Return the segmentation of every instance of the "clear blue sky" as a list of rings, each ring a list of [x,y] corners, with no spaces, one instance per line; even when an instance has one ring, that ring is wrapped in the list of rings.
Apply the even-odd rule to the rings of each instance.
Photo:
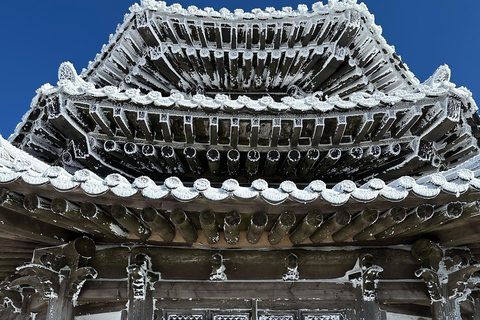
[[[114,32],[117,24],[123,22],[123,17],[134,0],[23,0],[19,1],[7,0],[2,3],[2,19],[0,19],[0,106],[2,113],[0,120],[0,133],[6,138],[11,134],[24,113],[28,110],[36,89],[46,82],[56,85],[58,67],[62,61],[71,61],[79,72],[88,64],[108,41],[109,34]],[[480,23],[478,17],[480,10],[480,1],[470,0],[365,0],[370,12],[374,14],[376,23],[383,28],[383,34],[389,44],[396,46],[396,51],[408,65],[422,83],[442,64],[447,63],[452,70],[452,81],[459,86],[465,86],[471,90],[475,97],[480,97],[480,63],[476,61],[480,55]],[[270,6],[280,9],[284,6],[291,6],[296,8],[298,3],[307,4],[311,10],[312,1],[262,0],[231,1],[183,0],[179,2],[185,7],[192,5],[202,8],[208,6],[217,9],[225,7],[231,10],[238,8],[248,10]]]

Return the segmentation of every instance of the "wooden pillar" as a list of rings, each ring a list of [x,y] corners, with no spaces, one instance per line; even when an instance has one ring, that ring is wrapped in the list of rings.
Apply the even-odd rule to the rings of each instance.
[[[128,277],[128,285],[129,289],[128,294],[128,313],[127,320],[152,320],[154,316],[154,307],[153,292],[152,288],[155,282],[160,279],[160,273],[152,271],[152,265],[150,257],[145,254],[137,254],[135,257],[135,263],[127,267]]]

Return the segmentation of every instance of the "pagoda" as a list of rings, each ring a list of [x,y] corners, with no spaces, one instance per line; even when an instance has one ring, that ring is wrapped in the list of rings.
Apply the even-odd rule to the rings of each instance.
[[[29,110],[8,140],[0,139],[0,276],[0,319],[25,319],[101,319],[233,320],[461,319],[480,319],[480,193],[479,116],[471,92],[450,82],[450,67],[442,65],[422,84],[384,39],[365,5],[352,0],[320,2],[308,7],[244,11],[168,5],[161,1],[146,0],[132,6],[110,41],[80,75],[69,61],[60,65],[57,85],[44,84],[37,92]]]

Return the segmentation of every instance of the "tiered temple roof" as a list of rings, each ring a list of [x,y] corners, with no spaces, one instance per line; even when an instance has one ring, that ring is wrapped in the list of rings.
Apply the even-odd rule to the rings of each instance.
[[[480,186],[479,119],[471,92],[450,82],[450,68],[441,65],[427,81],[420,83],[381,36],[381,31],[364,5],[351,0],[314,4],[311,11],[306,7],[245,11],[202,9],[149,1],[134,6],[100,53],[79,76],[71,63],[61,63],[57,86],[46,84],[38,90],[30,108],[8,141],[0,138],[0,238],[6,240],[0,252],[0,276],[7,277],[0,289],[5,306],[0,313],[6,320],[38,314],[36,319],[69,319],[86,313],[122,312],[122,319],[150,319],[154,315],[171,320],[235,319],[246,320],[384,319],[387,312],[446,319],[479,317],[480,307],[477,292],[480,239],[478,231]]]

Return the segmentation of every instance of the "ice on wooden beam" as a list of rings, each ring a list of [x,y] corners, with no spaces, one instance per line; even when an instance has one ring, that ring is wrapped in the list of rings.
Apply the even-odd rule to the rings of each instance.
[[[447,205],[444,205],[434,210],[433,216],[429,219],[419,224],[414,226],[410,229],[403,233],[403,236],[409,236],[414,234],[425,233],[438,229],[442,225],[450,221],[458,218],[462,216],[463,210],[463,204],[457,201],[456,202],[452,202]]]
[[[200,213],[199,218],[200,224],[202,228],[204,234],[209,244],[214,244],[218,242],[219,240],[218,226],[217,225],[215,214],[212,210],[207,210]]]
[[[240,153],[238,150],[234,149],[230,149],[227,153],[227,166],[228,172],[231,177],[236,177],[239,175],[240,167]]]
[[[248,179],[250,179],[254,177],[257,173],[259,168],[260,160],[260,153],[258,150],[252,149],[247,152],[247,157],[245,165],[245,173]]]
[[[197,150],[193,147],[189,146],[184,148],[183,154],[192,173],[199,176],[200,175],[204,172],[204,170],[196,151]]]
[[[296,173],[298,177],[303,178],[306,176],[315,165],[315,164],[320,157],[320,151],[317,149],[309,149],[306,154],[298,168]]]
[[[237,243],[239,239],[240,235],[240,230],[241,216],[238,212],[234,211],[233,211],[226,213],[224,220],[224,233],[225,241],[229,244],[233,245]]]
[[[86,230],[88,229],[88,231],[96,236],[105,236],[98,225],[83,217],[80,213],[80,207],[63,198],[54,198],[51,202],[51,210],[55,213],[64,216],[69,219],[75,222]]]
[[[353,218],[351,222],[336,232],[332,235],[332,239],[336,242],[342,242],[350,240],[357,234],[373,223],[378,219],[378,210],[374,209],[368,208],[359,213],[355,216]]]
[[[27,194],[23,201],[23,205],[25,209],[34,214],[34,216],[47,223],[54,224],[60,227],[70,230],[78,232],[79,231],[88,232],[87,230],[88,228],[78,226],[78,227],[75,226],[72,220],[68,219],[68,218],[52,212],[51,207],[51,201],[47,199],[38,196],[34,194]]]
[[[141,151],[143,156],[146,157],[153,167],[157,169],[160,173],[162,173],[166,172],[164,160],[160,158],[159,157],[156,147],[151,144],[145,144],[144,146],[143,144]]]
[[[329,169],[333,167],[341,157],[342,153],[340,149],[334,148],[330,148],[327,153],[318,163],[316,168],[314,172],[315,177],[319,177]]]
[[[388,210],[380,216],[378,220],[373,224],[368,227],[361,232],[354,236],[354,240],[366,240],[371,237],[379,233],[392,226],[401,222],[405,219],[406,215],[406,209],[403,207],[397,206]]]
[[[280,160],[280,152],[277,150],[270,150],[267,154],[264,166],[264,171],[263,173],[265,177],[271,177],[275,175],[277,170],[278,165]]]
[[[83,202],[80,207],[80,211],[81,215],[97,225],[105,232],[111,235],[117,237],[126,238],[130,235],[123,227],[104,211],[95,204],[91,202]]]
[[[290,240],[294,245],[301,243],[312,235],[323,222],[323,215],[318,211],[312,211],[306,215],[299,225],[295,230],[290,236]]]
[[[180,234],[187,243],[193,243],[197,240],[198,236],[198,232],[197,231],[184,211],[180,209],[176,209],[171,212],[170,219],[175,227],[177,228]]]
[[[277,219],[268,236],[268,241],[269,239],[270,244],[275,245],[279,243],[289,232],[295,223],[296,219],[295,214],[289,211],[281,213]]]
[[[157,233],[165,242],[170,242],[174,239],[175,235],[175,230],[164,216],[160,213],[153,207],[147,207],[142,209],[141,213],[141,217],[144,222],[149,225],[153,232]]]
[[[247,231],[247,241],[250,243],[254,244],[258,242],[263,234],[264,231],[268,222],[268,216],[265,212],[261,211],[260,211],[253,213],[250,220],[250,224]]]
[[[148,226],[145,225],[142,220],[141,220],[132,212],[124,206],[120,204],[114,204],[111,208],[111,215],[118,223],[132,234],[136,235],[140,240],[144,241],[148,239],[151,235],[151,231]]]
[[[207,152],[207,160],[210,172],[213,174],[211,175],[217,176],[221,174],[220,167],[221,164],[220,159],[220,152],[216,149],[209,149]]]
[[[172,146],[166,145],[161,148],[161,154],[169,166],[173,173],[178,174],[184,174],[185,172],[183,165],[181,161],[175,152],[174,148]]]
[[[400,223],[393,226],[383,231],[375,236],[378,239],[383,239],[387,238],[396,237],[418,224],[424,222],[428,220],[432,217],[434,213],[434,209],[433,205],[427,204],[423,204],[412,210],[405,219],[405,220]]]
[[[279,175],[283,178],[285,178],[295,171],[295,168],[299,162],[301,158],[301,155],[299,151],[295,149],[293,149],[288,152],[283,164],[279,171]]]
[[[351,214],[347,211],[342,210],[338,211],[332,215],[322,224],[320,226],[309,238],[314,243],[320,243],[324,240],[331,236],[336,232],[342,228],[350,223],[351,219]]]

